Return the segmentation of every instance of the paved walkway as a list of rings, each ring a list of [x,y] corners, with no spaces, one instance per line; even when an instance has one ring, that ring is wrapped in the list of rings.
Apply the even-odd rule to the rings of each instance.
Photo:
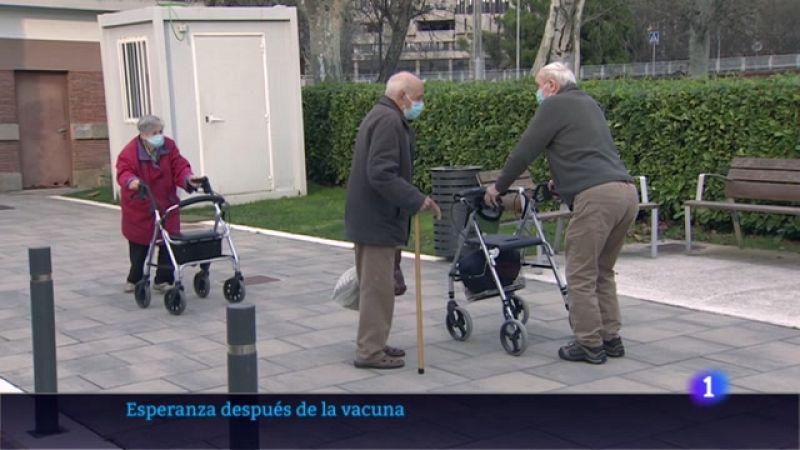
[[[734,392],[798,392],[800,388],[800,330],[747,319],[699,311],[623,296],[622,301],[628,356],[599,366],[561,362],[555,352],[571,335],[559,294],[552,284],[533,281],[521,294],[531,304],[532,318],[527,326],[532,343],[524,355],[512,358],[501,349],[498,337],[502,316],[497,298],[467,305],[475,322],[475,332],[468,342],[453,342],[443,325],[447,263],[423,262],[426,375],[417,375],[414,287],[398,301],[391,343],[409,350],[408,367],[398,371],[358,370],[352,364],[357,314],[333,304],[328,296],[340,273],[352,264],[352,250],[236,231],[234,237],[248,282],[247,300],[257,306],[260,389],[264,392],[590,392],[684,392],[690,375],[704,369],[722,369],[730,376]],[[127,268],[127,246],[119,234],[118,211],[50,199],[47,192],[0,194],[0,204],[14,208],[0,211],[0,377],[27,391],[32,389],[31,325],[29,312],[27,247],[43,245],[52,246],[55,284],[59,390],[63,392],[222,392],[226,390],[225,302],[220,285],[230,272],[224,265],[212,266],[213,291],[207,299],[197,299],[190,290],[187,311],[178,317],[169,315],[156,295],[149,309],[138,309],[131,295],[120,292]],[[632,266],[660,264],[661,258],[651,262],[634,251],[620,263],[621,280],[631,260],[638,261]],[[677,273],[670,285],[692,291]],[[685,258],[704,268],[708,256]],[[413,273],[411,261],[404,261],[406,273]],[[191,272],[183,280],[191,283]]]

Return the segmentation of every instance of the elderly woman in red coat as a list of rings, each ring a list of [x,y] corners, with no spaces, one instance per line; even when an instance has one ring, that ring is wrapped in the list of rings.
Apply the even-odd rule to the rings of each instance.
[[[167,208],[180,202],[176,188],[180,187],[188,191],[194,190],[198,185],[198,180],[193,176],[190,164],[181,154],[174,141],[163,135],[163,121],[155,116],[148,115],[141,118],[136,125],[140,133],[124,147],[117,160],[116,166],[117,180],[120,186],[120,200],[122,215],[122,233],[129,242],[130,268],[125,287],[125,292],[133,292],[136,283],[143,277],[143,270],[149,244],[154,232],[154,222],[150,198],[141,198],[136,194],[142,183],[146,184],[162,216]],[[165,246],[161,245],[159,249],[158,265],[153,288],[162,292],[174,282],[173,270]],[[165,225],[170,234],[180,232],[180,219],[178,214],[171,214]]]

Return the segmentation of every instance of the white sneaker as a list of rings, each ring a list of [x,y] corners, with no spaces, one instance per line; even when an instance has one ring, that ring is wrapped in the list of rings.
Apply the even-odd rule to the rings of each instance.
[[[127,293],[131,293],[135,291],[135,284],[127,281],[124,287],[124,292]]]

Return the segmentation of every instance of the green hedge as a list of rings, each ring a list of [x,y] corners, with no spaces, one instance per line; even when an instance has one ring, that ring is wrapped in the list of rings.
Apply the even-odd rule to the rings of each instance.
[[[680,219],[683,201],[694,196],[698,174],[702,172],[725,173],[733,156],[800,158],[800,76],[781,76],[756,79],[637,81],[596,81],[582,83],[582,88],[598,100],[604,109],[620,152],[631,173],[649,175],[653,199],[662,204],[664,218]],[[424,190],[430,187],[430,168],[442,165],[474,164],[489,169],[500,168],[534,113],[535,86],[531,79],[519,82],[471,83],[426,82],[426,110],[414,125],[418,138],[415,182]],[[381,94],[382,86],[370,84],[344,84],[308,87],[303,90],[308,175],[313,181],[324,184],[343,184],[348,176],[354,139],[360,121]],[[800,237],[800,227],[796,218],[748,214],[742,219],[745,229],[796,238]],[[700,211],[699,222],[730,229],[730,218],[722,212]],[[532,169],[537,180],[549,179],[545,161],[539,159]],[[712,181],[708,192],[711,198],[722,198],[721,184]]]

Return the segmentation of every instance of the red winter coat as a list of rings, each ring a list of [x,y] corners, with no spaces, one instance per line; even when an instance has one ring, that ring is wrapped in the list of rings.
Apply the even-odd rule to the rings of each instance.
[[[192,170],[188,161],[183,157],[172,139],[166,138],[163,146],[157,150],[157,163],[151,159],[137,135],[125,146],[119,156],[116,164],[117,180],[120,186],[120,200],[122,215],[122,232],[125,238],[137,244],[148,245],[152,237],[154,229],[154,218],[151,212],[151,200],[138,198],[137,193],[128,188],[129,183],[135,179],[139,179],[141,183],[147,184],[162,216],[167,208],[179,202],[176,187],[187,188],[189,179],[192,175]],[[180,232],[180,220],[178,212],[172,214],[165,225],[170,234]]]

